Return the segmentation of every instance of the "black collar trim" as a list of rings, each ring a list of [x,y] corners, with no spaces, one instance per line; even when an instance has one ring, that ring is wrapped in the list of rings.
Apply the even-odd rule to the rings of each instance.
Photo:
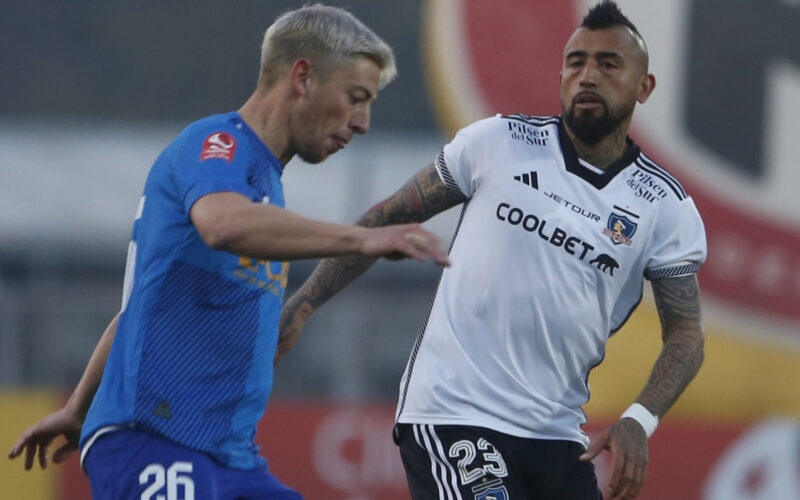
[[[640,149],[633,141],[630,137],[626,137],[627,147],[625,152],[622,157],[604,170],[603,173],[598,173],[580,164],[577,153],[565,129],[562,116],[559,121],[559,140],[567,171],[581,178],[598,189],[602,189],[621,171],[633,163],[640,153]]]

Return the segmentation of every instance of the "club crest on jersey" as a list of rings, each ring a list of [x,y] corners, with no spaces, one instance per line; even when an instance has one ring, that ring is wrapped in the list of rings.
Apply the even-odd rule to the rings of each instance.
[[[509,500],[509,495],[504,485],[500,485],[499,487],[493,487],[475,494],[475,500]]]
[[[603,229],[603,234],[610,237],[613,243],[616,245],[623,243],[628,246],[631,246],[631,239],[639,225],[627,216],[612,212],[609,217],[606,228]]]
[[[237,144],[234,138],[230,135],[224,132],[215,132],[206,138],[203,145],[200,161],[204,161],[210,159],[223,159],[231,163],[233,158]]]

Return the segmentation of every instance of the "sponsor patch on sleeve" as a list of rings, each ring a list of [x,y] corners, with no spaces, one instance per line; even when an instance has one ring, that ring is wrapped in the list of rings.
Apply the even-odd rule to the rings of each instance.
[[[204,161],[210,159],[224,159],[231,163],[237,146],[235,139],[227,133],[223,132],[215,132],[206,138],[203,145],[200,161]]]

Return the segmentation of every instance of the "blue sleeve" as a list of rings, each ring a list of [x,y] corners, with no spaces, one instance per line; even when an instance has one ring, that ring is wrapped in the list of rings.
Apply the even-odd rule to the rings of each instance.
[[[246,138],[236,131],[225,127],[220,127],[215,130],[206,129],[189,131],[178,146],[174,159],[172,171],[174,181],[178,188],[187,218],[194,203],[201,197],[210,193],[230,191],[239,193],[251,199],[254,191],[247,182],[251,164],[250,154]]]

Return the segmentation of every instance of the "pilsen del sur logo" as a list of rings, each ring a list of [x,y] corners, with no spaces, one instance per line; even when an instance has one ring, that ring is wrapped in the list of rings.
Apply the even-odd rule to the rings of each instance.
[[[650,69],[659,83],[648,102],[637,105],[630,134],[648,156],[678,178],[689,195],[704,219],[710,256],[699,272],[703,289],[720,304],[738,312],[800,324],[800,199],[791,192],[800,182],[800,169],[795,168],[795,116],[800,113],[800,51],[800,34],[784,19],[797,17],[797,9],[788,2],[773,2],[754,8],[747,2],[732,6],[722,0],[681,0],[659,2],[616,1],[643,34],[651,53]],[[426,0],[423,18],[426,73],[439,120],[451,134],[467,124],[495,114],[560,115],[559,80],[564,46],[591,3],[582,1],[503,0],[504,8],[483,0]],[[606,228],[615,245],[635,241],[635,220],[616,210]],[[730,69],[742,65],[741,52],[765,54],[748,62],[748,69],[729,79]],[[746,25],[761,33],[742,38],[739,25]],[[718,10],[724,9],[731,22],[718,23]]]

